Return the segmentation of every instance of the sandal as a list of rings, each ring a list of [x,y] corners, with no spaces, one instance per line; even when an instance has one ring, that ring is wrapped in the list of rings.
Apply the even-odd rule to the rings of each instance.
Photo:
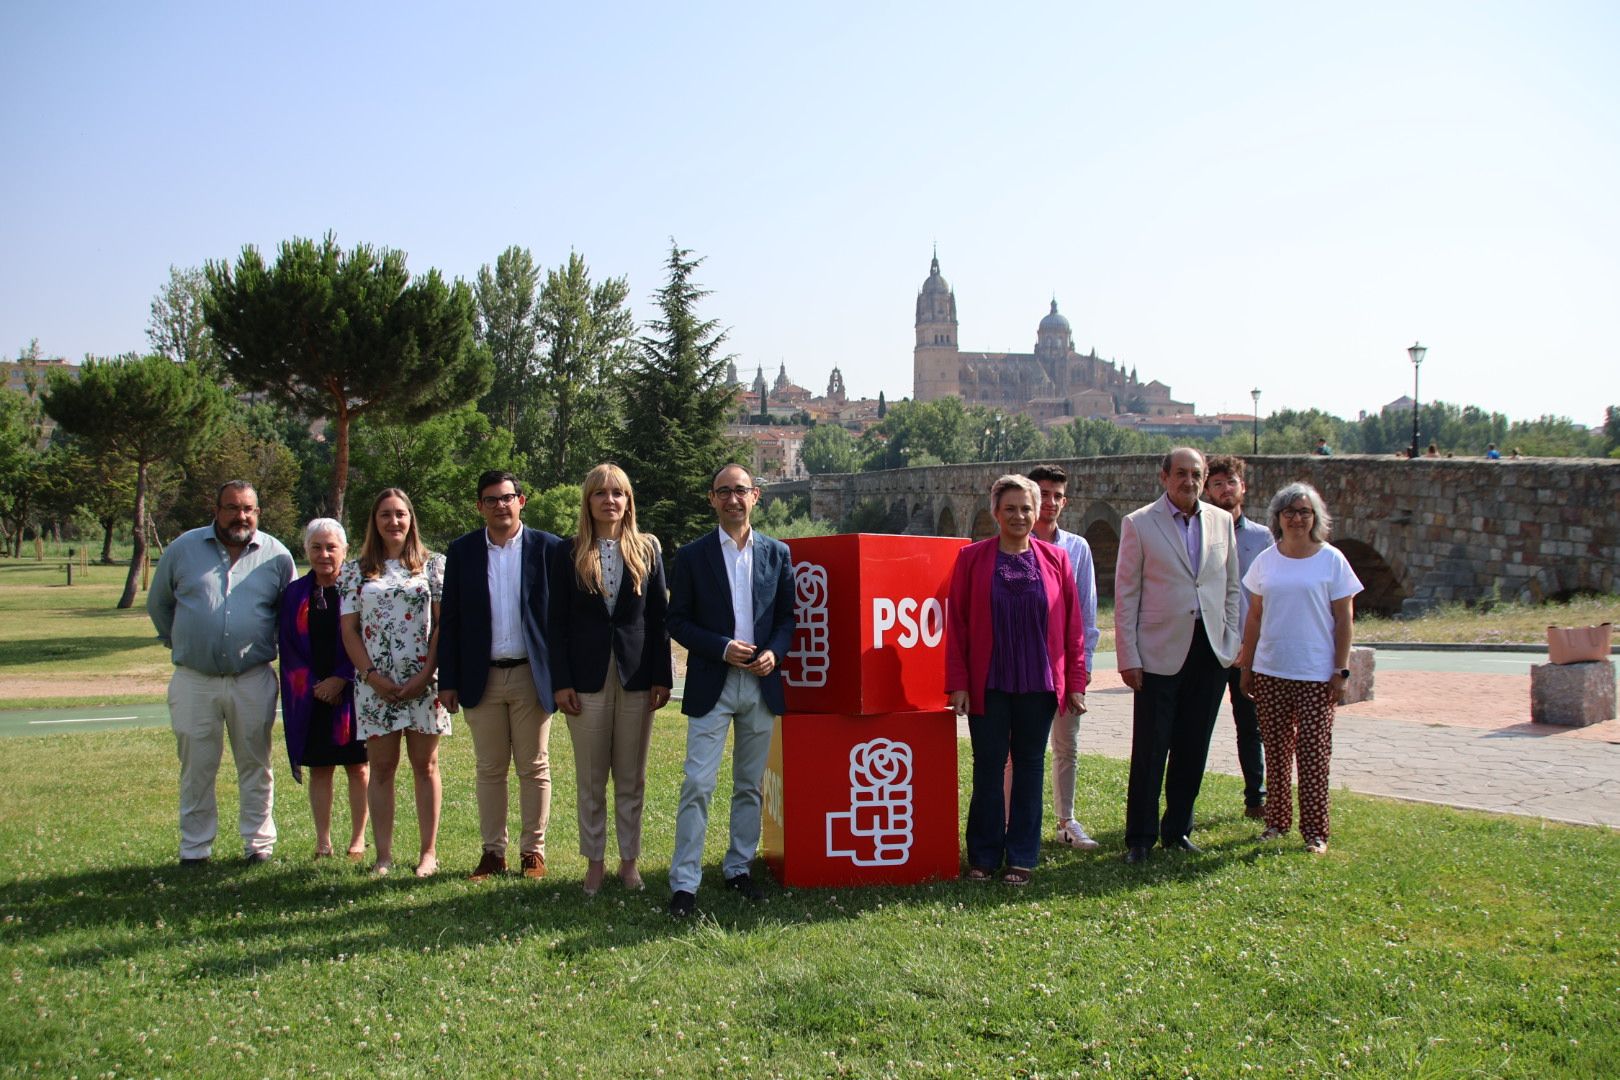
[[[970,866],[963,875],[963,879],[969,882],[988,882],[992,880],[994,876],[992,871],[980,867]]]
[[[1000,878],[1003,884],[1020,887],[1029,884],[1031,877],[1031,870],[1020,867],[1009,867]]]

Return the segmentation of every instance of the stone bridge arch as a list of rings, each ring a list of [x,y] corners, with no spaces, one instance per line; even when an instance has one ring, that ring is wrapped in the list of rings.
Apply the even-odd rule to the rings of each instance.
[[[1418,459],[1365,455],[1247,457],[1250,516],[1261,518],[1270,495],[1291,480],[1307,480],[1320,491],[1336,519],[1336,540],[1367,587],[1362,609],[1410,612],[1449,602],[1471,603],[1492,598],[1540,600],[1588,591],[1614,593],[1620,583],[1620,461],[1589,459]],[[872,505],[888,510],[883,527],[894,532],[935,532],[980,539],[995,532],[985,496],[990,482],[1004,471],[1026,472],[1036,461],[925,467],[833,476],[768,485],[766,499],[809,494],[813,515],[823,520],[841,522],[857,507]],[[1071,518],[1083,506],[1073,530],[1086,537],[1093,549],[1101,595],[1111,594],[1121,514],[1159,498],[1158,455],[1057,460],[1070,476]]]

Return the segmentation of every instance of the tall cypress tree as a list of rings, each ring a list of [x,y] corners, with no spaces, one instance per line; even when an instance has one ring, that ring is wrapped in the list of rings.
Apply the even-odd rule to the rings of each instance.
[[[671,547],[689,541],[713,523],[706,497],[711,474],[736,453],[736,445],[723,434],[726,418],[733,406],[733,389],[726,382],[727,355],[720,352],[727,336],[716,320],[698,318],[697,302],[709,294],[691,279],[703,260],[673,242],[667,262],[668,282],[653,297],[662,317],[651,321],[624,376],[626,424],[619,433],[616,451],[636,487],[639,522]]]

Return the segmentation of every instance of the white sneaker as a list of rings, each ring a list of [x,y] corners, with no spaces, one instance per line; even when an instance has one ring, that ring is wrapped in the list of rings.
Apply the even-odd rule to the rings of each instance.
[[[1068,846],[1081,850],[1094,850],[1100,846],[1098,842],[1089,836],[1082,826],[1075,819],[1070,819],[1058,826],[1057,833],[1058,841]]]

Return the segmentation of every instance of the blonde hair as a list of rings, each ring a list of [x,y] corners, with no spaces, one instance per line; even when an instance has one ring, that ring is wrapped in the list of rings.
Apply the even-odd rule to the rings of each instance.
[[[658,542],[652,535],[639,533],[636,523],[633,488],[627,475],[617,463],[598,464],[588,472],[581,485],[581,507],[572,548],[577,584],[588,593],[600,595],[602,591],[601,565],[596,543],[595,524],[590,512],[590,500],[593,494],[607,486],[609,481],[616,482],[625,493],[626,507],[618,543],[628,582],[636,595],[640,595],[658,553]]]
[[[409,524],[399,560],[403,567],[413,576],[421,572],[426,563],[429,552],[420,537],[417,518],[410,497],[402,489],[390,487],[382,490],[375,498],[368,514],[364,538],[358,562],[364,580],[376,579],[382,575],[387,557],[385,546],[376,526],[376,515],[381,503],[387,498],[397,498],[403,502],[409,515]]]

